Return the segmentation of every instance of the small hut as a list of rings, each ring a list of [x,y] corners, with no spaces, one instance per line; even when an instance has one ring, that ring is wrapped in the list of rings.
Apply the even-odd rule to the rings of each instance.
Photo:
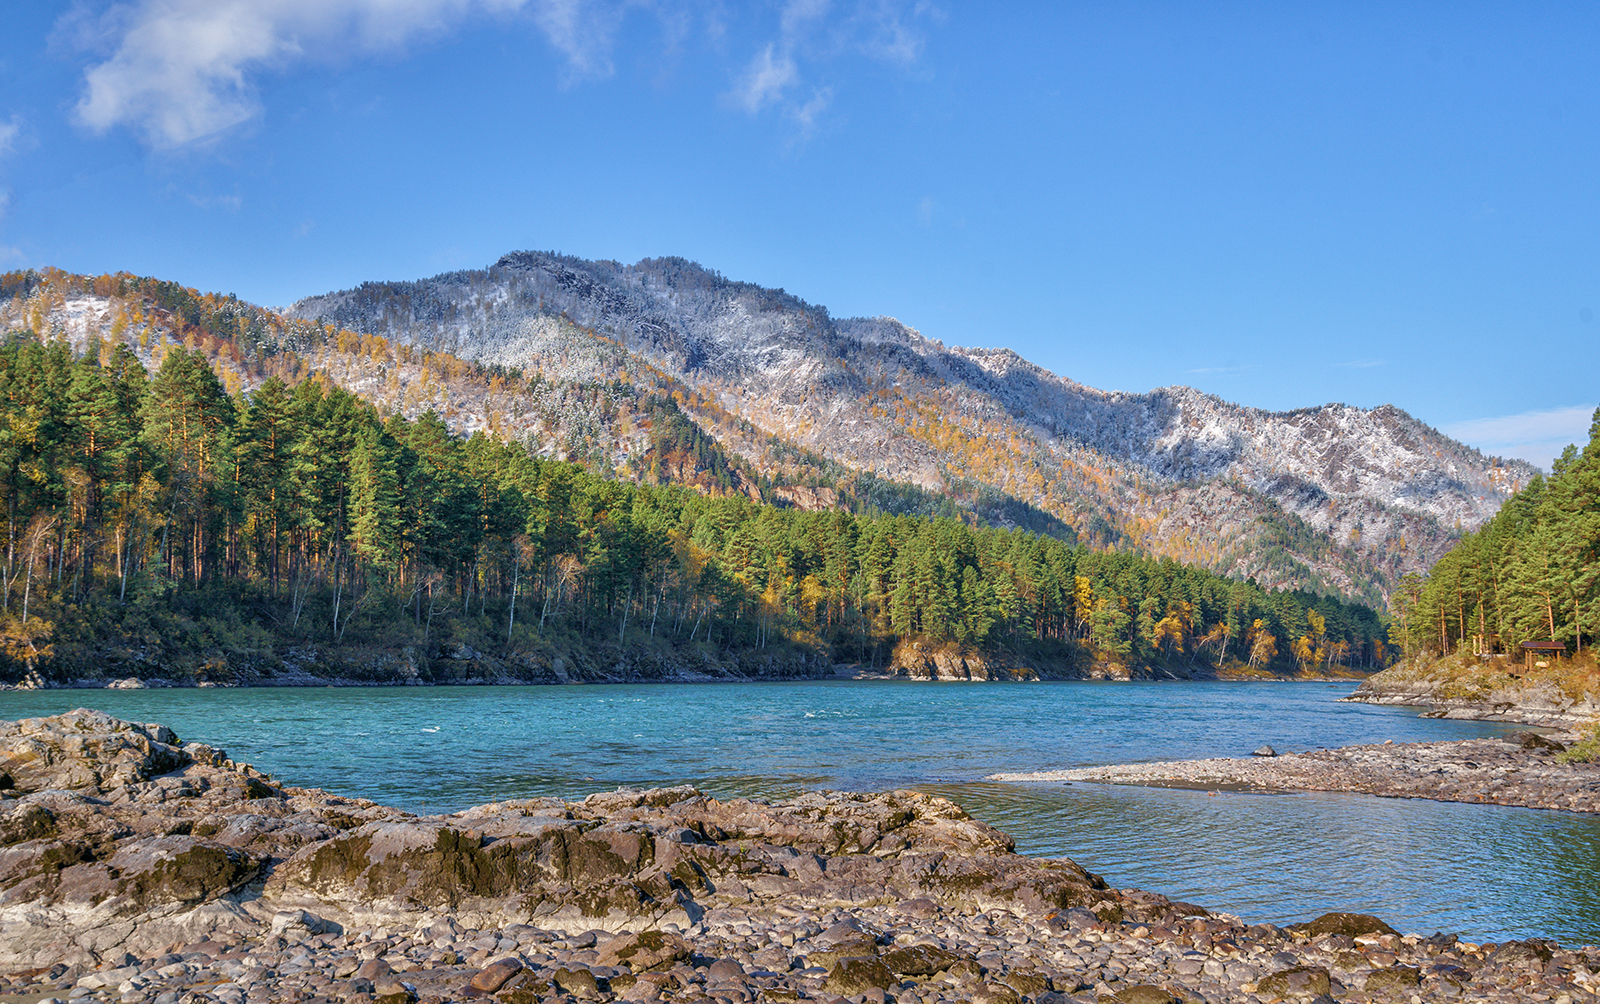
[[[1565,653],[1565,644],[1557,641],[1529,641],[1521,644],[1525,656],[1524,665],[1524,674],[1533,671],[1536,653],[1544,657],[1554,657]]]

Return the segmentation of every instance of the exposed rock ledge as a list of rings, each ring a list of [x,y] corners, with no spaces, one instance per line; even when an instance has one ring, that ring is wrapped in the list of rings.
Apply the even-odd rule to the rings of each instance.
[[[1600,813],[1600,764],[1567,764],[1556,761],[1551,740],[1528,733],[1516,740],[1494,738],[1426,743],[1361,745],[1268,757],[1222,758],[1156,763],[1126,764],[1055,771],[995,774],[990,780],[1013,782],[1094,782],[1241,791],[1347,791],[1394,797],[1410,797]]]
[[[131,1004],[434,1004],[491,996],[498,1004],[684,1000],[708,1004],[849,1000],[850,1004],[1216,1004],[1282,1001],[1595,1001],[1600,949],[1568,950],[1538,939],[1493,946],[1399,934],[1375,917],[1334,913],[1288,929],[1253,924],[1137,890],[1115,890],[1070,862],[1020,858],[1008,838],[942,799],[909,792],[869,795],[817,793],[787,802],[716,801],[688,787],[598,794],[576,803],[542,800],[501,803],[425,818],[363,801],[284,786],[206,745],[180,742],[168,729],[85,711],[0,725],[0,998]]]
[[[115,951],[141,952],[222,932],[255,930],[281,910],[304,910],[345,927],[372,927],[441,910],[474,927],[534,922],[583,930],[638,930],[672,924],[686,931],[714,906],[816,908],[929,898],[958,910],[1016,909],[1038,914],[1081,906],[1107,918],[1167,916],[1174,910],[1162,897],[1118,893],[1070,861],[1039,860],[1014,854],[1010,838],[943,799],[907,791],[882,794],[815,793],[781,803],[712,799],[689,787],[595,794],[578,803],[539,799],[478,806],[452,815],[421,817],[368,802],[283,785],[205,745],[181,742],[164,726],[127,723],[95,711],[0,724],[0,863],[0,965],[25,965],[44,958],[82,962]]]
[[[1343,700],[1359,703],[1428,707],[1432,717],[1472,720],[1499,721],[1553,728],[1572,728],[1600,720],[1600,703],[1592,693],[1576,700],[1547,681],[1522,682],[1508,677],[1498,686],[1477,696],[1461,696],[1453,692],[1460,687],[1459,682],[1447,676],[1404,679],[1381,674],[1365,681]]]

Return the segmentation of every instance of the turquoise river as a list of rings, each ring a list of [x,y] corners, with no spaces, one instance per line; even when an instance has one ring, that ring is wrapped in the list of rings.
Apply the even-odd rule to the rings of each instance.
[[[1248,795],[1093,785],[1003,785],[982,780],[992,772],[1232,755],[1269,743],[1282,751],[1370,742],[1453,739],[1499,734],[1503,725],[1417,718],[1417,710],[1338,702],[1351,685],[1319,683],[1048,683],[1027,685],[829,681],[804,683],[526,687],[50,691],[0,693],[0,718],[11,719],[91,706],[128,719],[169,723],[182,737],[211,743],[288,783],[323,788],[417,811],[449,811],[488,801],[546,795],[576,798],[596,790],[689,782],[716,796],[780,797],[816,788],[868,791],[907,787],[942,794],[1014,836],[1021,853],[1071,857],[1117,886],[1139,886],[1257,921],[1285,923],[1337,909],[1376,913],[1406,932],[1456,932],[1478,941],[1542,935],[1570,944],[1600,943],[1600,817],[1546,811],[1335,794]]]

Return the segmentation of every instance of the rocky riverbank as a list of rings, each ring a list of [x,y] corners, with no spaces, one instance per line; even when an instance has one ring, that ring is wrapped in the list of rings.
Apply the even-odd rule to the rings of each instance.
[[[917,793],[815,793],[782,803],[712,799],[689,787],[498,803],[432,817],[282,784],[204,744],[182,742],[168,729],[84,711],[0,726],[0,999],[171,1004],[352,1001],[356,1004],[428,1004],[490,998],[503,1004],[680,1000],[721,1004],[815,1000],[861,1004],[1016,1004],[1322,1001],[1595,1001],[1600,949],[1573,950],[1538,940],[1485,946],[1394,932],[1376,918],[1339,913],[1287,929],[1252,924],[1140,890],[1117,889],[1068,861],[1019,857],[1007,837],[943,799]]]
[[[1317,750],[1281,755],[1115,765],[1056,771],[996,774],[990,780],[1013,782],[1093,782],[1252,792],[1333,791],[1600,813],[1600,763],[1561,763],[1556,757],[1563,743],[1529,731],[1516,737],[1405,744],[1386,743]]]
[[[1362,682],[1346,700],[1361,703],[1426,707],[1430,716],[1460,719],[1498,721],[1553,728],[1574,728],[1600,720],[1600,674],[1591,661],[1556,660],[1536,666],[1530,671],[1505,657],[1482,658],[1468,653],[1441,659],[1421,657],[1402,662]]]

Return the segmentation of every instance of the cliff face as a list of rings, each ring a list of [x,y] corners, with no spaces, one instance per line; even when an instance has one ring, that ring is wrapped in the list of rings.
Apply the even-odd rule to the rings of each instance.
[[[699,392],[689,411],[709,428],[712,410],[731,412],[740,428],[722,433],[728,447],[758,461],[768,436],[814,451],[844,466],[958,495],[990,490],[1062,519],[1086,539],[1115,539],[1274,585],[1317,585],[1380,602],[1398,575],[1428,567],[1450,544],[1456,527],[1476,528],[1533,472],[1526,464],[1488,459],[1390,406],[1368,410],[1337,404],[1279,413],[1236,405],[1182,386],[1138,394],[1100,391],[1048,372],[1008,350],[949,348],[887,317],[840,319],[783,291],[735,282],[681,259],[646,260],[630,266],[524,251],[505,256],[487,271],[453,273],[412,283],[375,283],[298,302],[289,313],[391,337],[405,343],[568,380],[627,379],[640,387],[671,384]]]

